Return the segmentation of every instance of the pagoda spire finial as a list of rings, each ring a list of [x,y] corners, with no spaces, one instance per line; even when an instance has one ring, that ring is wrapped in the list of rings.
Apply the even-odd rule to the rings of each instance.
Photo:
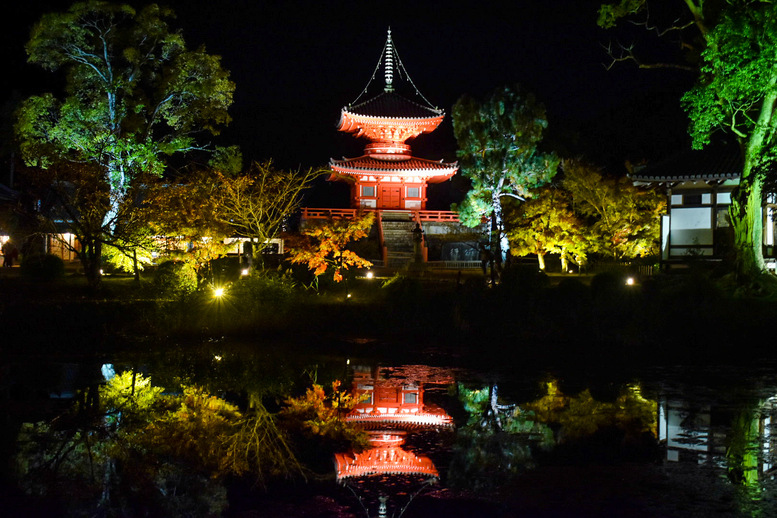
[[[394,59],[394,53],[393,44],[391,36],[391,30],[389,26],[388,30],[384,56],[384,67],[385,81],[384,92],[391,92],[394,90],[393,85]]]

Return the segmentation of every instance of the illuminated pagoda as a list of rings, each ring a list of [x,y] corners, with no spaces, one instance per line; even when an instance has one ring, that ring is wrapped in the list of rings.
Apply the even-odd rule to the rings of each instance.
[[[381,57],[370,81],[357,99],[342,109],[337,129],[369,140],[362,156],[354,158],[330,159],[330,168],[335,172],[330,179],[350,182],[351,189],[351,207],[355,209],[404,210],[418,211],[426,209],[427,183],[439,183],[452,177],[458,170],[457,164],[414,157],[408,142],[422,134],[433,132],[444,119],[444,111],[431,105],[412,83],[395,49],[389,28],[386,42]],[[383,91],[370,99],[361,100],[382,67],[384,82]],[[417,102],[406,98],[395,90],[395,79],[402,79],[413,88]]]

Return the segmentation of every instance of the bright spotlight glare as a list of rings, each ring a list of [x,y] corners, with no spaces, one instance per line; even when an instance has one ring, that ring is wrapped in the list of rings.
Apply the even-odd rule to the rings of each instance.
[[[366,278],[368,279],[372,279],[374,276],[372,271],[367,271],[366,274]]]
[[[633,277],[628,277],[626,280],[626,285],[631,286],[635,284],[635,281]]]
[[[248,276],[249,274],[249,270],[248,268],[244,268],[243,270],[242,268],[241,275],[244,276]]]
[[[219,297],[223,296],[224,292],[224,288],[220,287],[214,289],[214,295],[215,297]]]

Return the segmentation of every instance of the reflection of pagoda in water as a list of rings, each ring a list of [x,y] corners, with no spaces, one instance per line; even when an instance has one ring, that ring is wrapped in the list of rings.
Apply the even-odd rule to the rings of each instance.
[[[371,448],[361,453],[339,453],[335,455],[337,478],[340,482],[347,478],[363,477],[381,474],[413,475],[417,474],[438,477],[438,472],[431,459],[425,456],[419,456],[401,448],[405,440],[405,432],[389,431],[371,431],[369,440]]]
[[[424,403],[424,381],[431,374],[426,367],[410,367],[413,378],[391,378],[380,376],[377,368],[355,367],[352,391],[354,396],[363,399],[345,419],[367,429],[371,448],[363,452],[336,453],[335,460],[337,480],[345,485],[349,481],[382,475],[420,476],[425,485],[438,479],[440,474],[431,459],[402,448],[406,438],[414,432],[452,428],[452,418],[438,406]],[[433,380],[439,383],[452,383],[453,378],[446,374]],[[381,506],[385,510],[386,497],[381,497]]]

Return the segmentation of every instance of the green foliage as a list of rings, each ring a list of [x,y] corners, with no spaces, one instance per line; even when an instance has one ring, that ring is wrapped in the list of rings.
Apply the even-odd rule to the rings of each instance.
[[[197,145],[198,132],[215,134],[231,120],[227,113],[235,86],[221,65],[219,57],[207,54],[204,49],[188,50],[180,33],[167,25],[174,15],[170,9],[151,4],[138,11],[129,6],[99,1],[74,3],[67,12],[46,14],[34,27],[26,47],[29,62],[51,71],[62,71],[66,79],[65,92],[60,99],[49,93],[28,98],[17,110],[15,132],[24,162],[48,172],[48,184],[58,191],[58,201],[83,249],[77,252],[92,287],[98,286],[102,245],[133,241],[128,237],[137,226],[135,202],[148,177],[161,176],[171,155],[184,154],[203,147]],[[64,215],[50,214],[52,222]]]
[[[728,130],[740,137],[745,138],[756,134],[757,124],[768,123],[766,141],[757,144],[765,147],[755,151],[760,158],[773,146],[772,99],[775,86],[774,49],[777,44],[777,7],[770,3],[734,2],[707,37],[707,45],[702,55],[703,61],[700,80],[684,97],[683,101],[691,119],[690,133],[696,148],[700,148],[709,143],[711,134],[718,130]],[[758,120],[762,106],[770,109],[767,120]]]
[[[121,271],[130,273],[134,272],[136,263],[138,271],[142,271],[154,262],[154,258],[152,254],[152,245],[149,241],[146,246],[134,247],[122,241],[113,244],[103,246],[102,251],[104,257],[107,263],[116,269]],[[137,264],[135,261],[132,253],[136,254]]]
[[[35,254],[33,255],[25,256],[20,266],[21,275],[32,279],[48,281],[63,277],[65,272],[64,263],[61,258],[52,254]]]
[[[230,176],[236,175],[243,170],[243,158],[242,153],[238,146],[230,146],[228,147],[216,147],[212,157],[208,164],[211,169],[222,172],[224,174]]]
[[[100,402],[106,412],[114,417],[116,422],[130,420],[135,422],[147,420],[153,415],[160,400],[161,393],[165,390],[160,387],[153,387],[150,378],[133,371],[126,371],[116,375],[108,382],[100,388]]]
[[[607,29],[614,27],[619,19],[638,13],[645,7],[647,0],[620,0],[619,2],[611,4],[603,4],[600,6],[597,23],[601,27]]]
[[[271,306],[274,312],[283,312],[291,309],[291,305],[298,297],[295,285],[290,276],[274,272],[260,271],[255,271],[232,286],[231,294],[242,304],[249,307],[258,306],[262,307],[262,311],[266,311]]]
[[[66,13],[45,14],[34,27],[26,47],[30,62],[52,71],[63,69],[67,72],[67,96],[57,101],[50,93],[30,98],[20,108],[17,130],[25,160],[43,165],[64,159],[97,163],[104,169],[112,191],[121,193],[140,171],[160,175],[164,169],[163,156],[190,150],[194,145],[193,132],[202,129],[215,133],[219,126],[230,122],[227,110],[231,103],[234,86],[221,66],[219,57],[207,54],[203,48],[193,51],[187,50],[181,34],[171,29],[167,22],[174,16],[172,10],[152,4],[137,12],[129,6],[97,2],[75,3]]]
[[[191,265],[185,262],[179,261],[165,261],[158,266],[155,272],[154,279],[154,284],[161,293],[168,296],[183,296],[192,293],[197,289],[198,285],[197,273]]]

